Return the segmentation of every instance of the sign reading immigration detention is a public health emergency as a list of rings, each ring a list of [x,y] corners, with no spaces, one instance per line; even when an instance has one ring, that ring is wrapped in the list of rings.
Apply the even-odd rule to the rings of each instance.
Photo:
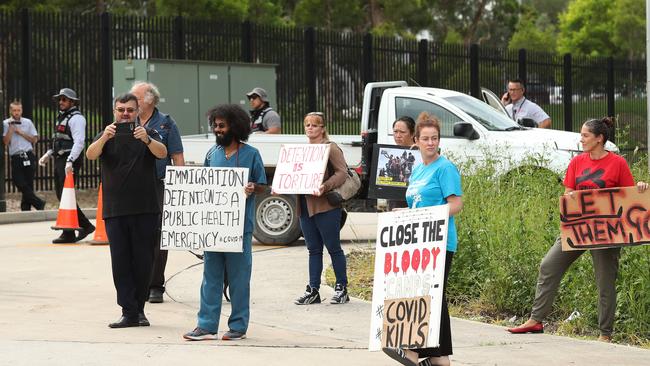
[[[449,205],[443,205],[417,209],[403,210],[378,214],[374,277],[369,344],[369,350],[376,351],[383,347],[396,348],[411,348],[434,347],[439,346],[440,315],[442,303],[449,209]],[[424,302],[421,297],[429,297]]]
[[[563,251],[606,248],[650,244],[650,191],[640,193],[636,187],[625,187],[623,188],[612,188],[574,191],[569,195],[563,195],[560,199],[560,223],[562,247]]]
[[[322,183],[330,152],[330,144],[284,144],[281,148],[273,179],[272,188],[274,193],[289,194],[311,194],[318,189]]]
[[[226,252],[243,252],[243,243],[244,221],[246,197],[244,189],[248,181],[249,168],[232,168],[168,166],[164,182],[164,204],[162,216],[162,227],[160,247],[163,250],[196,250]]]

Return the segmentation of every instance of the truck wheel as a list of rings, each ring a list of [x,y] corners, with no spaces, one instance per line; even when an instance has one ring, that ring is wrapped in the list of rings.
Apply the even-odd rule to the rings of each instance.
[[[297,210],[297,198],[293,195],[275,195],[265,192],[257,197],[256,201],[255,216],[256,222],[253,236],[259,241],[264,244],[290,244],[299,239],[302,234],[300,229],[299,218]]]

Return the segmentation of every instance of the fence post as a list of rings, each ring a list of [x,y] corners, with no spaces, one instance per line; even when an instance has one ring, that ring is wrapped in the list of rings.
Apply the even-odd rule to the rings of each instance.
[[[480,85],[479,72],[479,46],[476,44],[472,44],[470,47],[470,94],[476,98],[481,99]]]
[[[6,183],[5,179],[5,155],[4,150],[5,152],[4,144],[2,139],[0,139],[0,212],[6,212],[6,202],[5,195],[7,181]],[[4,122],[0,126],[0,135],[4,134]],[[0,100],[0,107],[3,107],[2,103]],[[2,110],[4,111],[4,107]]]
[[[564,118],[564,131],[573,131],[572,110],[573,99],[572,98],[573,91],[572,90],[572,59],[571,54],[565,54],[563,61],[563,75],[564,81],[563,90]]]
[[[184,24],[184,20],[182,16],[176,16],[174,19],[172,28],[173,36],[173,53],[175,59],[185,59],[185,39]]]
[[[305,74],[305,80],[307,92],[307,103],[308,111],[314,111],[317,109],[316,96],[316,79],[315,56],[315,30],[313,27],[309,27],[304,30]]]
[[[241,35],[242,33],[241,42],[241,58],[242,62],[253,63],[252,49],[253,45],[252,40],[252,24],[249,20],[242,22],[241,29]]]
[[[428,77],[428,41],[425,39],[421,39],[418,45],[418,64],[417,75],[418,83],[422,86],[429,86]]]
[[[112,64],[111,15],[107,12],[103,12],[100,16],[100,45],[101,49],[100,51],[102,74],[103,74],[101,96],[101,101],[100,105],[102,118],[102,126],[105,126],[111,122],[113,118],[112,109],[112,99],[113,73]]]
[[[527,76],[527,54],[526,49],[519,49],[518,52],[518,79],[523,80],[526,84],[528,83]]]
[[[612,56],[607,59],[607,115],[614,118],[616,113],[615,108],[615,97],[614,74],[614,60]],[[613,129],[610,140],[615,143],[616,131],[616,123],[613,127]]]
[[[607,82],[606,86],[607,92],[607,115],[611,117],[615,117],[615,97],[614,74],[614,61],[613,57],[607,57]]]
[[[371,33],[366,33],[363,38],[363,60],[362,75],[364,83],[365,84],[369,83],[374,81],[374,75],[372,53],[372,44],[373,42]]]
[[[23,71],[22,80],[22,97],[23,115],[28,118],[33,118],[32,89],[32,21],[30,12],[27,8],[23,8],[22,13],[22,40],[21,38]]]

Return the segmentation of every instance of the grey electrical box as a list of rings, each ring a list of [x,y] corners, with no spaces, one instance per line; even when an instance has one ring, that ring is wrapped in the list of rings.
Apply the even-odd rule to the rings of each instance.
[[[113,60],[113,94],[117,95],[129,91],[135,81],[146,81],[154,83],[162,94],[158,107],[163,112],[169,114],[174,118],[182,136],[207,132],[207,125],[205,115],[208,109],[218,104],[232,103],[241,105],[245,110],[249,109],[246,93],[256,87],[263,87],[267,92],[271,103],[277,105],[276,92],[276,65],[267,64],[228,63],[180,60],[146,59],[142,60]]]

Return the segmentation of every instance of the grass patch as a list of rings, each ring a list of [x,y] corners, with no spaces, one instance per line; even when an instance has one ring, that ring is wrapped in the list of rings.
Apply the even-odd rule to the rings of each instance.
[[[472,175],[463,175],[464,208],[457,219],[459,243],[449,278],[448,295],[451,315],[485,322],[510,326],[523,322],[530,314],[539,264],[559,233],[559,211],[558,198],[564,189],[558,177],[546,171],[530,169],[522,170],[498,179],[494,179],[494,170],[488,162],[486,166],[472,169]],[[617,286],[618,299],[614,335],[614,341],[650,348],[650,245],[622,249]],[[545,330],[551,333],[592,339],[598,336],[597,307],[598,297],[591,256],[586,252],[570,268],[563,279]],[[374,251],[353,251],[348,254],[349,291],[354,296],[370,301],[372,294],[374,259]],[[643,157],[630,166],[636,180],[648,181],[647,158]],[[333,273],[329,268],[326,274],[328,284],[334,285]],[[567,320],[574,311],[580,312],[580,316]]]

